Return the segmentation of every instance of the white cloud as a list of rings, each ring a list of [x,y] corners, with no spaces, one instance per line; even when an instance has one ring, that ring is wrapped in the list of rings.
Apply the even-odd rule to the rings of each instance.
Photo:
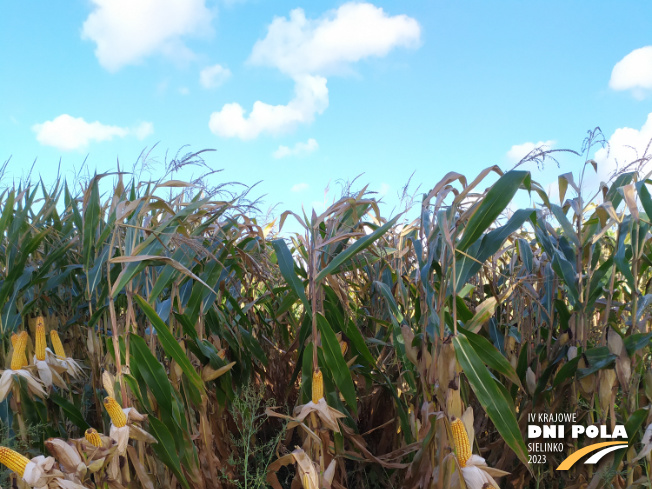
[[[212,132],[223,137],[238,137],[245,140],[255,138],[262,133],[279,134],[288,132],[297,125],[310,123],[329,106],[326,75],[343,72],[350,64],[371,56],[382,57],[395,47],[417,47],[420,41],[420,27],[417,21],[405,15],[389,16],[380,8],[368,3],[349,2],[317,19],[307,19],[303,10],[299,8],[292,10],[288,18],[276,17],[269,26],[266,37],[255,44],[249,59],[251,64],[275,67],[295,81],[295,97],[286,105],[272,105],[256,100],[248,117],[240,103],[225,104],[220,111],[211,114],[209,125]]]
[[[599,149],[595,154],[594,158],[598,164],[598,176],[601,181],[607,181],[613,172],[645,156],[647,150],[649,154],[652,147],[648,151],[648,147],[652,138],[652,113],[649,113],[646,121],[640,129],[636,129],[625,127],[616,129],[609,139],[609,144],[608,148]]]
[[[81,118],[76,118],[67,114],[63,114],[50,121],[33,125],[32,129],[36,134],[37,141],[46,146],[51,146],[64,151],[85,149],[92,142],[109,141],[116,137],[122,138],[132,135],[141,140],[154,133],[153,124],[149,122],[144,122],[133,128],[127,128],[102,124],[97,121],[90,123]]]
[[[214,112],[210,115],[209,128],[214,134],[224,137],[237,137],[244,140],[254,139],[263,132],[275,135],[285,133],[291,130],[298,124],[312,123],[316,114],[321,114],[328,106],[328,91],[325,78],[317,76],[305,76],[297,77],[295,87],[295,97],[286,105],[278,105],[274,106],[260,101],[255,102],[249,116],[245,117],[243,107],[237,103],[225,104],[220,111]]]
[[[305,142],[298,142],[292,147],[281,145],[273,154],[273,158],[278,159],[283,158],[289,156],[303,156],[313,152],[318,149],[318,143],[314,138],[310,138]]]
[[[204,0],[91,0],[95,7],[82,26],[82,38],[91,40],[96,43],[95,55],[102,66],[108,70],[114,72],[125,66],[139,63],[146,57],[155,53],[161,53],[175,58],[192,56],[192,52],[184,44],[182,38],[188,35],[207,35],[212,31],[211,24],[212,13],[206,6]]]
[[[418,47],[420,40],[420,26],[416,20],[405,15],[388,16],[384,10],[369,3],[360,3],[350,2],[328,12],[318,19],[307,19],[304,10],[300,8],[292,10],[288,18],[276,16],[268,28],[267,36],[255,44],[249,60],[252,64],[276,67],[282,72],[294,77],[303,74],[320,74],[324,75],[341,72],[350,64],[371,56],[381,57],[386,55],[395,47]]]
[[[293,185],[291,189],[292,192],[302,192],[308,189],[309,187],[310,186],[306,183],[299,183],[294,185]]]
[[[216,65],[207,67],[201,70],[200,75],[200,83],[203,87],[208,89],[212,88],[216,88],[220,86],[231,77],[231,71],[217,63]]]
[[[652,91],[652,46],[647,46],[642,48],[636,49],[627,55],[614,66],[609,83],[610,88],[617,90],[631,90],[633,95],[640,100],[645,97],[649,91]]]
[[[510,150],[507,153],[507,157],[511,162],[515,163],[519,162],[532,151],[537,148],[540,148],[544,150],[549,150],[555,145],[556,141],[552,140],[547,141],[531,142],[526,142],[522,144],[512,146]]]
[[[391,187],[389,184],[385,183],[381,183],[378,193],[378,197],[382,197],[386,195],[389,191]]]
[[[190,91],[187,87],[180,87],[178,90],[180,94],[186,96],[184,95],[189,95]]]
[[[153,124],[150,122],[144,122],[132,130],[132,132],[136,137],[137,139],[142,140],[149,136],[153,134],[154,132]]]

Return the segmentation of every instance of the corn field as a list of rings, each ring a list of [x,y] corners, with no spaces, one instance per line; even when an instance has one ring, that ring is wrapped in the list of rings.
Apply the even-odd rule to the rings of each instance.
[[[563,173],[558,180],[558,195],[549,195],[522,164],[507,172],[493,165],[471,178],[452,171],[438,182],[420,182],[426,190],[409,213],[384,217],[372,193],[347,191],[321,214],[286,211],[275,220],[263,219],[245,195],[207,188],[203,181],[183,182],[169,176],[148,183],[125,171],[94,176],[80,186],[63,181],[14,184],[0,193],[0,423],[1,487],[38,488],[302,489],[340,488],[607,488],[650,487],[652,374],[649,353],[652,331],[652,198],[643,158],[594,189],[585,184],[596,171],[589,143],[584,153],[571,156],[585,162],[579,174]],[[567,471],[555,470],[564,459],[585,444],[608,440],[561,439],[562,451],[547,454],[545,463],[532,463],[527,430],[529,413],[576,413],[579,425],[626,426],[628,449],[612,452],[595,465],[577,464]],[[552,157],[540,151],[529,159]]]

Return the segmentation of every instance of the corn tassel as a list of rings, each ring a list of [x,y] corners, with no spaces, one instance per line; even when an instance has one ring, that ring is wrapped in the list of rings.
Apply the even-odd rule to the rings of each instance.
[[[5,447],[0,447],[0,462],[4,465],[9,469],[17,474],[22,478],[24,474],[26,466],[30,461],[29,459],[22,455],[9,448]]]
[[[467,462],[470,458],[472,453],[468,435],[465,427],[461,419],[455,419],[451,424],[451,428],[453,436],[454,447],[460,467],[465,467]]]
[[[22,368],[27,365],[25,351],[27,345],[27,341],[28,337],[27,332],[23,331],[18,337],[14,345],[14,349],[11,362],[11,370],[18,370]]]
[[[92,445],[96,447],[100,447],[102,446],[102,442],[100,437],[97,431],[93,428],[90,428],[85,431],[85,437],[88,442]]]
[[[323,374],[320,370],[316,370],[318,371],[313,372],[312,381],[312,402],[316,404],[324,397],[323,382]]]
[[[57,356],[62,358],[66,358],[65,350],[64,349],[60,338],[57,331],[54,329],[50,331],[50,337],[54,351]]]
[[[45,361],[46,340],[45,333],[45,329],[42,318],[40,316],[37,320],[36,330],[35,351],[35,356],[38,361]]]
[[[106,397],[104,400],[104,406],[108,413],[111,419],[114,426],[118,428],[125,427],[127,420],[126,416],[121,407],[116,400],[112,397]]]

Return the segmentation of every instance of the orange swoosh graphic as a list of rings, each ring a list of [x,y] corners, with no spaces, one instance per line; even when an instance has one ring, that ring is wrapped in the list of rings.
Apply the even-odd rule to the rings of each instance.
[[[604,447],[611,446],[619,444],[626,445],[627,441],[619,441],[615,442],[603,442],[590,445],[579,450],[575,452],[568,457],[560,464],[556,470],[567,470],[571,468],[579,459],[590,453],[600,449]]]

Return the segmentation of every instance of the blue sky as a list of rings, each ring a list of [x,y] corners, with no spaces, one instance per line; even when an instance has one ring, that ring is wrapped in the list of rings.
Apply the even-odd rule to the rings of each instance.
[[[524,1],[298,2],[251,0],[74,0],[67,2],[0,2],[0,95],[0,161],[11,157],[9,173],[19,179],[37,159],[33,170],[47,180],[53,178],[60,160],[63,174],[71,179],[86,157],[90,170],[114,171],[117,159],[129,169],[143,149],[158,143],[151,156],[160,161],[187,143],[192,150],[215,148],[205,159],[210,167],[225,170],[214,177],[214,183],[233,180],[249,184],[261,181],[254,194],[266,194],[264,208],[279,203],[278,210],[320,207],[328,186],[327,201],[339,195],[338,181],[354,179],[383,194],[389,212],[397,202],[396,194],[410,177],[426,192],[448,171],[456,170],[470,177],[493,163],[507,169],[537,143],[548,143],[550,147],[579,149],[588,129],[600,126],[612,149],[595,155],[601,166],[599,178],[605,178],[615,166],[633,158],[632,145],[642,152],[652,132],[652,3],[644,1],[612,2]],[[579,170],[582,159],[563,157],[559,167],[547,165],[542,172],[530,164],[535,178],[548,185],[560,173]]]

